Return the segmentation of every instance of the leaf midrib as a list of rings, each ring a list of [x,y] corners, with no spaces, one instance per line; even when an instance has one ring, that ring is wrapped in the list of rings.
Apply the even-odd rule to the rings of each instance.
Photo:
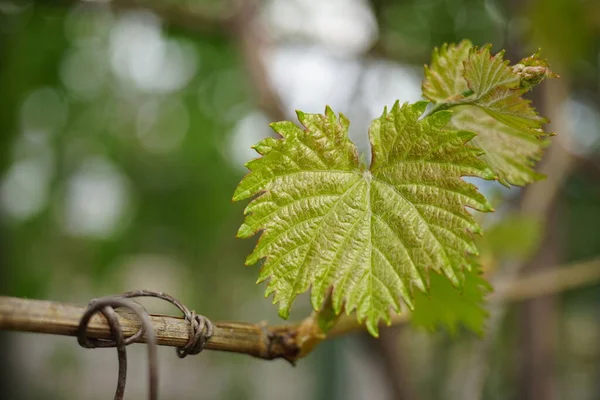
[[[427,220],[423,216],[414,204],[408,199],[393,185],[383,180],[379,179],[374,175],[372,182],[378,182],[388,187],[402,199],[406,202],[419,218],[423,224],[427,227],[427,229],[438,245],[440,249],[441,249],[448,266],[453,269],[452,263],[451,263],[445,248],[437,237],[432,230]]]
[[[315,240],[318,237],[324,222],[331,214],[331,213],[338,205],[341,201],[347,197],[358,184],[362,182],[362,179],[360,178],[360,174],[356,173],[359,175],[359,179],[350,186],[340,197],[329,209],[323,216],[317,227],[313,231],[313,235],[309,243],[308,248],[304,256],[302,261],[299,265],[299,269],[297,274],[292,285],[292,292],[294,296],[299,293],[297,288],[299,280],[299,278],[306,267],[306,260],[311,250]]]

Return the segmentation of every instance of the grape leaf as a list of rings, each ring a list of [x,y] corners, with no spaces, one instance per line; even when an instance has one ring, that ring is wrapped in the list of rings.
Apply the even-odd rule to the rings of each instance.
[[[436,103],[436,110],[458,107],[450,123],[454,129],[471,130],[479,135],[472,142],[485,151],[483,158],[497,175],[499,182],[505,185],[524,185],[543,178],[543,175],[536,173],[533,168],[548,143],[541,127],[547,120],[539,116],[530,105],[530,101],[523,99],[523,94],[548,77],[557,77],[549,69],[546,60],[540,58],[538,53],[524,59],[512,67],[503,59],[504,51],[492,56],[489,45],[479,49],[466,40],[456,45],[445,45],[433,52],[431,66],[425,68],[425,79],[423,83],[423,95]]]
[[[532,254],[538,247],[543,236],[543,222],[534,217],[515,213],[506,215],[500,220],[487,229],[485,236],[478,237],[476,242],[481,254],[487,254],[492,260],[522,260],[532,256]]]
[[[369,332],[377,337],[380,318],[390,323],[390,308],[400,313],[400,298],[412,308],[415,288],[427,292],[430,269],[442,274],[454,285],[459,286],[464,269],[471,268],[470,255],[478,253],[470,234],[481,230],[465,207],[488,212],[492,208],[476,187],[462,180],[463,175],[491,179],[494,175],[479,157],[481,149],[466,145],[474,136],[473,132],[443,129],[452,115],[444,110],[419,120],[428,102],[401,105],[397,102],[390,111],[386,109],[381,117],[373,121],[369,133],[372,150],[372,161],[369,168],[360,163],[355,146],[348,138],[348,121],[342,114],[338,118],[329,107],[324,115],[297,113],[303,129],[290,122],[273,123],[272,127],[282,138],[268,138],[253,146],[262,157],[248,162],[249,173],[240,183],[234,194],[234,201],[256,196],[245,210],[246,218],[238,232],[238,237],[249,237],[262,230],[261,238],[245,262],[252,264],[264,259],[258,282],[269,279],[265,295],[274,294],[274,303],[279,303],[279,313],[285,319],[296,296],[312,287],[310,299],[313,309],[319,310],[332,287],[331,298],[336,315],[345,309],[348,314],[355,310],[359,321],[365,321]]]
[[[415,292],[415,308],[411,316],[411,321],[414,325],[423,327],[428,330],[433,331],[440,325],[447,327],[451,334],[455,334],[460,324],[480,335],[483,333],[483,327],[488,313],[482,306],[485,296],[491,291],[491,287],[481,274],[479,267],[473,266],[471,270],[465,270],[464,284],[459,288],[454,287],[448,280],[436,273],[430,274],[430,292],[426,294],[421,292]]]
[[[468,56],[464,64],[463,78],[467,81],[467,85],[473,93],[473,100],[480,99],[498,89],[515,88],[519,87],[520,82],[520,78],[517,74],[512,72],[508,61],[503,60],[504,50],[494,56],[490,54],[491,45],[487,45],[479,50],[473,46],[470,50]]]
[[[473,46],[471,42],[467,40],[463,40],[458,44],[444,44],[440,49],[435,48],[432,55],[431,67],[425,66],[425,78],[422,85],[423,95],[427,98],[436,103],[450,103],[462,99],[464,95],[470,90],[464,77],[464,69],[463,62],[468,58],[470,50]]]
[[[540,140],[540,135],[535,133],[523,134],[520,130],[500,122],[476,107],[460,106],[453,110],[451,122],[452,127],[479,133],[471,142],[482,149],[493,149],[481,155],[481,158],[497,172],[499,182],[506,185],[510,184],[522,186],[536,180],[543,179],[544,175],[538,173],[534,170],[535,162],[541,158],[543,149],[547,146],[548,141]]]

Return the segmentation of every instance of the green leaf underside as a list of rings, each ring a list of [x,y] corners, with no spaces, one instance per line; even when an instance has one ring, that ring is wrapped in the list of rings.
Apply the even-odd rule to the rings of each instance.
[[[444,277],[435,273],[430,274],[430,292],[427,294],[419,292],[415,292],[415,308],[411,316],[411,322],[428,330],[433,331],[441,325],[447,327],[451,334],[455,334],[459,326],[462,325],[478,334],[483,334],[483,326],[488,314],[482,306],[485,295],[491,291],[490,285],[483,277],[478,267],[474,266],[470,271],[465,271],[464,283],[461,288],[456,288]]]
[[[461,106],[455,109],[451,121],[451,126],[457,129],[480,132],[472,141],[472,144],[481,148],[494,149],[480,156],[489,166],[501,166],[502,172],[498,178],[499,182],[505,185],[511,184],[523,186],[534,180],[542,179],[543,175],[539,174],[533,170],[536,161],[540,159],[543,148],[547,145],[547,141],[540,141],[537,136],[530,134],[524,134],[519,130],[507,125],[503,124],[490,116],[480,109],[472,107]]]
[[[470,255],[478,253],[470,234],[480,229],[466,208],[490,212],[491,206],[474,186],[462,180],[461,176],[474,176],[489,179],[494,175],[478,157],[482,150],[464,144],[474,137],[472,132],[443,129],[450,118],[450,112],[442,111],[418,121],[428,103],[420,102],[413,105],[395,105],[372,123],[369,134],[372,147],[372,163],[368,169],[359,162],[356,148],[347,136],[348,120],[342,115],[338,118],[329,107],[324,115],[297,113],[304,130],[289,121],[271,124],[282,139],[267,138],[254,147],[262,157],[248,163],[249,173],[236,189],[234,200],[242,200],[260,194],[245,209],[246,218],[238,233],[239,237],[248,237],[260,231],[262,236],[246,264],[253,264],[264,258],[258,282],[269,279],[265,296],[273,294],[281,316],[285,319],[296,296],[312,287],[310,299],[314,310],[320,309],[330,288],[335,313],[356,311],[358,320],[365,321],[369,331],[376,336],[380,319],[390,323],[390,309],[400,313],[400,298],[411,308],[414,302],[414,287],[427,292],[430,269],[442,274],[454,285],[459,286],[470,266]]]
[[[489,45],[479,49],[466,40],[456,45],[445,45],[440,49],[434,50],[431,65],[425,68],[425,79],[423,83],[423,93],[425,97],[446,108],[459,107],[460,111],[453,115],[450,126],[455,129],[470,130],[478,134],[473,143],[485,150],[484,159],[497,176],[498,181],[505,185],[524,185],[543,178],[543,175],[536,173],[533,168],[547,143],[543,138],[544,134],[540,127],[548,121],[541,118],[531,106],[529,101],[522,98],[523,94],[534,86],[531,82],[539,83],[543,78],[532,79],[523,68],[529,66],[540,66],[548,76],[555,76],[544,67],[548,64],[536,54],[521,61],[521,70],[511,68],[503,58],[503,51],[492,57]]]

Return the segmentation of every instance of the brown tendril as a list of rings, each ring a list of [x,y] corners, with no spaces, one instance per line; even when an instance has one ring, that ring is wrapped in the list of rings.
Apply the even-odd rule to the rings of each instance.
[[[189,354],[197,354],[202,351],[208,339],[213,335],[213,325],[206,317],[196,314],[176,299],[166,293],[147,290],[140,290],[92,300],[80,321],[78,329],[78,342],[83,348],[117,347],[119,367],[117,385],[114,400],[123,400],[127,374],[127,367],[126,346],[132,343],[137,342],[145,335],[148,346],[149,386],[149,400],[157,400],[158,396],[157,339],[149,315],[143,306],[130,299],[140,297],[153,297],[167,301],[176,306],[183,314],[189,325],[189,339],[185,345],[176,349],[178,357],[183,358]],[[92,316],[97,313],[101,313],[108,322],[114,339],[87,338],[87,328]],[[131,336],[125,338],[117,317],[116,308],[126,308],[132,311],[140,318],[141,324],[139,330]]]

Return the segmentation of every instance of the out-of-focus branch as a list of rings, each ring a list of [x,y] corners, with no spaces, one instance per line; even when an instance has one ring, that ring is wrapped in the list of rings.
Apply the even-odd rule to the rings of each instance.
[[[573,264],[563,266],[559,266],[534,273],[521,277],[513,282],[501,282],[494,288],[494,292],[489,297],[489,302],[509,302],[520,301],[559,293],[588,285],[592,285],[600,282],[600,258]]]
[[[561,100],[568,98],[568,83],[565,77],[560,79],[545,82],[542,88],[547,103],[548,115],[553,116],[552,129],[560,134],[553,138],[553,142],[540,165],[539,172],[546,174],[546,179],[529,186],[523,198],[520,211],[525,215],[539,219],[543,221],[550,210],[564,181],[570,174],[575,166],[576,158],[567,150],[570,146],[571,135],[568,125],[559,109]]]
[[[260,0],[239,0],[237,10],[233,17],[229,26],[233,39],[237,43],[244,60],[247,72],[255,90],[258,106],[272,119],[276,121],[284,120],[286,116],[281,99],[270,80],[267,72],[265,59],[270,46],[268,33],[265,28],[260,22]]]

